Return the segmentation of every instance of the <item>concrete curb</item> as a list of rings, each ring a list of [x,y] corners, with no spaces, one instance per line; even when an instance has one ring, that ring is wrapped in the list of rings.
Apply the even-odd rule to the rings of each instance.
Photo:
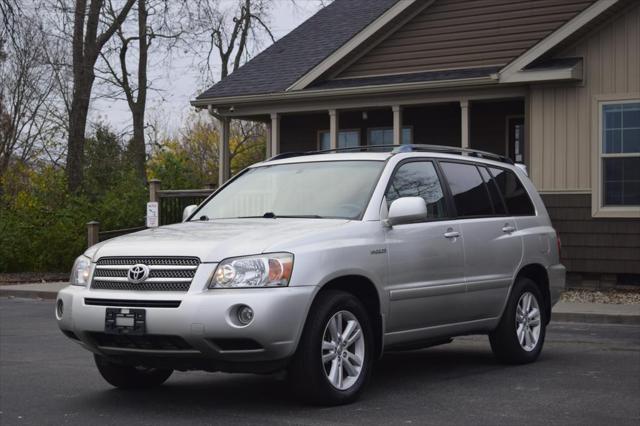
[[[18,297],[22,298],[55,299],[59,290],[69,285],[68,282],[54,282],[50,283],[38,283],[28,284],[6,285],[0,286],[0,297]]]
[[[0,286],[0,297],[5,297],[14,298],[16,297],[21,298],[42,299],[55,300],[56,298],[57,292],[45,291],[19,290],[4,290]]]
[[[640,325],[640,305],[612,305],[592,303],[574,303],[560,302],[553,308],[551,321],[558,322],[568,322],[602,324],[617,324]],[[0,297],[10,297],[55,300],[58,291],[69,284],[65,282],[57,283],[41,283],[0,286]]]
[[[553,312],[551,318],[552,322],[573,322],[582,323],[605,324],[617,324],[640,325],[640,315],[623,315],[621,314],[617,315],[609,314],[587,313],[565,312]]]

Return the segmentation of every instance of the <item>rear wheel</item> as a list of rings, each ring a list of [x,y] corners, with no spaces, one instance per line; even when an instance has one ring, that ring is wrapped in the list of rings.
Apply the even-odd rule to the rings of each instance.
[[[532,362],[538,358],[543,346],[546,330],[546,314],[541,293],[535,282],[528,278],[523,277],[517,280],[502,318],[497,328],[489,336],[493,354],[502,362],[513,364],[520,364]]]
[[[289,370],[289,379],[294,392],[308,402],[326,405],[337,405],[352,402],[359,396],[370,374],[373,349],[372,331],[367,313],[359,300],[349,293],[331,290],[321,293],[311,309],[295,356]]]
[[[94,355],[96,365],[101,375],[107,382],[116,387],[125,389],[146,388],[158,386],[164,383],[171,375],[174,370],[169,370],[150,368],[138,366],[130,366],[114,363],[102,356],[98,355]]]

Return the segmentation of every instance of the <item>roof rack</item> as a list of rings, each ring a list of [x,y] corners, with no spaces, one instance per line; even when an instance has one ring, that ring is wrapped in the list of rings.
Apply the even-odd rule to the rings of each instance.
[[[293,157],[311,155],[331,153],[350,152],[355,152],[378,151],[382,148],[392,148],[388,151],[392,153],[392,149],[398,147],[398,145],[363,145],[365,146],[350,147],[338,148],[321,150],[309,151],[288,152],[276,155],[268,159],[267,161],[279,160]]]
[[[509,158],[501,155],[479,150],[476,150],[467,148],[438,145],[420,144],[411,144],[403,145],[388,144],[384,145],[369,145],[353,147],[338,148],[313,151],[289,152],[276,155],[266,161],[271,161],[301,156],[330,153],[378,151],[385,148],[390,148],[390,153],[395,154],[413,152],[432,152],[452,154],[466,155],[478,158],[482,158],[511,164],[515,163]]]
[[[497,154],[484,151],[466,148],[437,145],[419,144],[410,144],[406,145],[402,145],[398,146],[391,152],[395,153],[418,152],[433,152],[466,155],[479,158],[483,158],[506,163],[510,164],[514,164],[513,160],[507,157]]]

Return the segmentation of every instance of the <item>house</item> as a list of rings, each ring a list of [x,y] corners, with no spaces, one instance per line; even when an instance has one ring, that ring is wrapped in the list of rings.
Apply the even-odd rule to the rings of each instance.
[[[627,0],[336,0],[229,76],[200,95],[191,104],[207,109],[222,121],[223,139],[228,142],[229,119],[255,120],[268,124],[270,138],[267,154],[365,145],[421,143],[468,147],[502,154],[526,165],[549,210],[553,222],[563,241],[563,261],[574,278],[600,283],[640,282],[640,2]],[[221,182],[229,178],[228,145],[221,145]]]

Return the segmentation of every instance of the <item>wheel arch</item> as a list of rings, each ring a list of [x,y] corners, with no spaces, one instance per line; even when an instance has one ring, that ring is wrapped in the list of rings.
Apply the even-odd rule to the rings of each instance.
[[[381,309],[381,302],[376,285],[368,278],[362,275],[351,274],[333,278],[324,284],[315,295],[311,307],[315,303],[321,293],[328,290],[337,290],[346,292],[351,294],[361,301],[370,317],[373,330],[375,358],[379,358],[383,353],[384,320]]]
[[[514,285],[519,278],[525,277],[531,279],[539,288],[542,295],[545,312],[546,323],[549,323],[551,316],[551,301],[549,281],[549,277],[546,268],[542,265],[538,263],[532,263],[524,266],[519,270],[514,281]]]

